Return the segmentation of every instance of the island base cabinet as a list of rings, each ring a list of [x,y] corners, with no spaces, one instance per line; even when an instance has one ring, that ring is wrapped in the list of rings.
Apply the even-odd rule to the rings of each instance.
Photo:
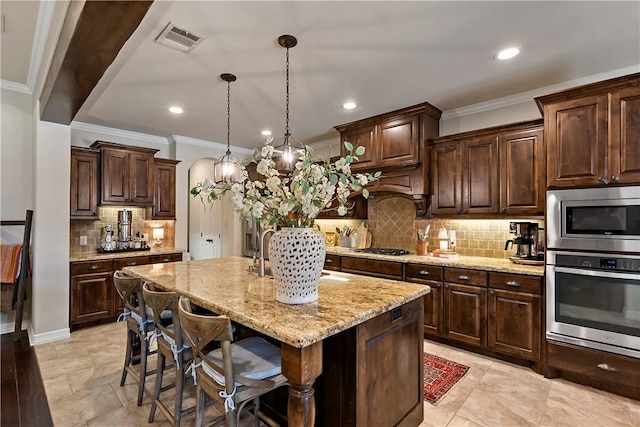
[[[445,283],[444,296],[444,336],[453,340],[481,347],[486,345],[486,339],[487,289],[474,286],[450,283]]]

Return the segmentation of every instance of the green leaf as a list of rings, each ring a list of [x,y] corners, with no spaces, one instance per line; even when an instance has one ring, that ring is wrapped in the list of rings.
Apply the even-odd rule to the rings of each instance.
[[[374,173],[374,177],[377,178],[379,178],[382,174],[382,172],[380,171],[378,171]]]
[[[362,196],[366,199],[367,199],[369,195],[369,192],[365,187],[362,191]]]
[[[351,153],[353,150],[353,146],[350,142],[346,141],[344,141],[344,145],[348,152]]]
[[[345,164],[351,164],[353,161],[353,157],[350,155],[346,155],[344,159],[345,159]]]
[[[363,146],[358,146],[355,151],[355,154],[358,155],[363,155],[365,152],[365,147]]]

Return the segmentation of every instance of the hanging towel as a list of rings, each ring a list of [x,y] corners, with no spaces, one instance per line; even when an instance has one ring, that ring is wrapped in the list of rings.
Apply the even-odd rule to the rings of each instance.
[[[0,245],[0,281],[2,282],[0,286],[0,312],[7,314],[12,311],[14,302],[16,288],[15,283],[20,271],[20,264],[22,245]]]

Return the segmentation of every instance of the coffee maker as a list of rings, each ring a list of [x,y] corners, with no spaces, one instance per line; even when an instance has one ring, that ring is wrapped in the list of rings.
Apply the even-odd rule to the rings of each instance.
[[[516,253],[508,259],[514,262],[530,263],[534,264],[538,262],[544,263],[544,248],[540,248],[539,238],[541,234],[538,224],[533,222],[510,222],[510,233],[515,234],[515,238],[506,241],[505,250],[508,250],[510,245],[516,247]]]

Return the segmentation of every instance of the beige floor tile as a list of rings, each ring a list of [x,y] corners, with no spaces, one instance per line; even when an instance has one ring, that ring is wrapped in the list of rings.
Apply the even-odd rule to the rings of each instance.
[[[544,427],[558,427],[562,426],[571,427],[575,426],[588,427],[637,427],[632,422],[630,405],[619,396],[601,393],[590,388],[562,380],[553,380],[551,386],[543,418],[540,425]]]
[[[89,420],[86,427],[126,426],[135,427],[153,426],[164,427],[169,427],[170,425],[165,418],[157,415],[152,425],[148,423],[149,412],[151,404],[149,403],[137,407],[135,401],[130,404]]]
[[[444,350],[448,349],[448,347],[442,344],[438,343],[434,341],[426,340],[424,340],[424,344],[423,347],[424,351],[430,354],[436,355],[440,355]]]
[[[50,405],[51,416],[56,427],[72,426],[87,421],[121,407],[122,405],[109,385],[104,385],[86,391],[75,393],[72,395],[55,401],[53,405]]]
[[[65,397],[71,396],[73,392],[70,386],[66,375],[63,375],[56,377],[45,380],[43,382],[47,399],[50,404],[55,401]]]
[[[465,365],[474,368],[484,371],[488,370],[494,362],[494,359],[474,353],[454,348],[447,348],[440,353],[439,356]]]
[[[67,358],[51,359],[44,361],[38,361],[43,381],[49,379],[57,377],[61,375],[73,374],[79,370],[93,367],[93,362],[89,356],[82,356],[80,357],[71,357]]]
[[[455,416],[447,425],[447,427],[481,427],[481,426],[469,420],[459,416]]]

